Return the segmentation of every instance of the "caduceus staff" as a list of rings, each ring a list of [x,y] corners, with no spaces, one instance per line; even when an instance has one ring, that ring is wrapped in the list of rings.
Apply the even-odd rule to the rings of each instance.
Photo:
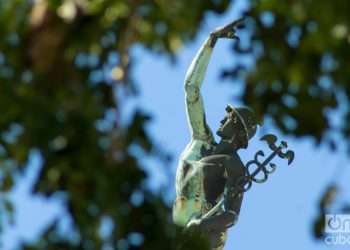
[[[263,183],[268,180],[268,176],[276,170],[277,165],[271,161],[277,156],[288,161],[288,166],[292,163],[294,159],[294,153],[291,149],[283,153],[283,149],[287,149],[288,145],[286,141],[282,141],[277,147],[276,143],[278,138],[272,134],[268,134],[264,136],[259,140],[266,141],[269,147],[272,151],[268,157],[261,162],[258,157],[265,157],[264,151],[260,150],[254,154],[256,155],[253,160],[248,161],[245,167],[245,174],[237,179],[235,184],[232,188],[231,195],[236,196],[240,194],[249,190],[252,186],[252,182],[259,183]],[[212,209],[202,216],[202,220],[208,218],[220,211],[220,209],[224,204],[224,197],[222,197],[220,201]],[[262,174],[263,175],[262,179],[257,177]],[[256,169],[252,170],[254,166]],[[228,189],[226,193],[230,192]]]

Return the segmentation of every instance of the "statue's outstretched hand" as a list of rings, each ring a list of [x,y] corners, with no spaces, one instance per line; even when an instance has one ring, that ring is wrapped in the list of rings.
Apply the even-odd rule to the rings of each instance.
[[[217,40],[219,38],[238,39],[239,41],[239,37],[236,34],[236,30],[239,25],[241,25],[244,19],[242,18],[239,19],[234,21],[228,24],[218,28],[210,34],[211,38],[212,38],[215,40]]]

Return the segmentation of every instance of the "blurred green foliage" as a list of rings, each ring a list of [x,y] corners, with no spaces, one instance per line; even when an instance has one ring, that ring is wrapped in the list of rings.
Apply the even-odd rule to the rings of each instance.
[[[242,97],[244,102],[248,104],[262,116],[271,117],[277,127],[284,133],[296,136],[311,136],[318,144],[324,142],[334,149],[340,144],[335,140],[334,134],[341,134],[350,150],[350,112],[349,105],[350,89],[349,80],[350,70],[347,66],[350,53],[348,49],[350,41],[350,20],[348,13],[350,2],[345,0],[328,1],[324,0],[290,0],[285,1],[271,0],[263,0],[259,1],[251,1],[251,7],[246,14],[246,30],[252,31],[248,41],[235,45],[236,53],[254,55],[256,62],[246,75],[244,64],[231,69],[226,69],[224,76],[236,78],[245,74],[246,82]],[[332,122],[331,114],[335,111],[341,116],[340,123]]]
[[[64,192],[67,209],[74,225],[74,235],[62,235],[58,229],[58,220],[49,226],[38,241],[30,244],[23,243],[23,249],[101,249],[108,246],[129,247],[129,249],[205,249],[203,240],[195,240],[179,233],[170,220],[170,209],[160,195],[150,192],[143,184],[148,175],[143,171],[142,162],[134,152],[135,148],[144,153],[156,155],[163,159],[164,155],[152,142],[144,126],[151,118],[141,110],[136,109],[128,124],[121,124],[119,119],[124,107],[118,98],[123,88],[134,94],[138,84],[134,82],[132,68],[134,60],[129,53],[134,45],[141,45],[151,51],[173,57],[179,48],[195,37],[207,12],[223,13],[235,1],[221,0],[168,1],[164,0],[37,0],[9,0],[0,2],[0,163],[1,216],[12,213],[14,209],[6,194],[15,184],[14,176],[24,171],[30,153],[33,149],[40,153],[44,162],[32,191],[49,196]],[[345,0],[290,0],[286,1],[267,0],[263,1],[251,1],[251,7],[246,14],[246,30],[252,32],[248,41],[239,43],[235,48],[235,53],[253,55],[257,63],[247,71],[242,69],[242,65],[226,70],[223,75],[234,78],[244,76],[247,83],[241,98],[262,116],[269,116],[282,132],[297,136],[311,136],[318,142],[328,142],[333,148],[336,144],[328,132],[340,133],[348,144],[350,135],[350,111],[346,102],[350,95],[348,58],[350,53],[348,49],[350,39],[348,14],[349,2]],[[329,110],[340,109],[344,116],[340,125],[330,123]],[[105,221],[110,221],[112,226],[108,234],[101,234],[100,230]],[[131,202],[136,195],[141,202]],[[181,247],[175,242],[184,242]]]
[[[86,0],[44,1],[13,0],[0,2],[0,138],[1,192],[6,193],[14,186],[14,174],[22,173],[32,149],[40,153],[44,162],[32,191],[49,196],[64,192],[67,210],[73,221],[75,233],[67,236],[60,233],[56,222],[52,224],[38,241],[29,245],[23,244],[24,249],[100,249],[113,246],[122,249],[127,245],[131,249],[174,249],[179,246],[175,242],[189,242],[186,248],[205,249],[203,240],[189,241],[172,225],[170,209],[160,195],[150,192],[144,184],[146,176],[142,163],[134,152],[135,148],[144,154],[154,154],[164,159],[162,152],[154,146],[145,129],[145,125],[151,118],[141,110],[136,110],[128,124],[120,124],[119,119],[123,110],[118,98],[120,89],[135,90],[131,69],[133,60],[128,53],[133,45],[139,44],[155,52],[173,55],[177,48],[194,38],[206,12],[222,13],[228,6],[228,0],[186,1],[154,1]],[[110,233],[102,235],[99,231],[106,220],[111,222]],[[2,217],[6,209],[10,213],[13,209],[8,200],[3,198]],[[135,196],[139,197],[137,202],[132,203]]]

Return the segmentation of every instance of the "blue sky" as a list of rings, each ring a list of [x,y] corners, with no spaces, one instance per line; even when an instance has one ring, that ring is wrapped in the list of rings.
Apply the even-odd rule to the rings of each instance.
[[[266,249],[283,249],[287,250],[304,249],[332,249],[341,250],[349,247],[328,247],[325,243],[313,241],[311,229],[312,220],[317,213],[317,203],[326,186],[331,182],[337,168],[349,163],[344,153],[332,153],[323,146],[316,148],[311,139],[300,139],[296,140],[282,135],[274,129],[270,122],[266,121],[246,150],[238,151],[244,163],[252,158],[257,150],[262,149],[269,154],[268,146],[258,140],[264,133],[276,133],[280,139],[287,140],[291,149],[295,150],[296,156],[295,160],[291,166],[287,166],[286,162],[276,160],[279,167],[275,173],[271,175],[267,183],[254,185],[250,191],[245,195],[238,224],[230,230],[225,250]],[[174,156],[174,161],[166,167],[153,158],[144,157],[143,160],[151,174],[148,184],[156,189],[168,185],[168,171],[173,182],[178,157],[190,139],[185,113],[183,86],[184,75],[193,57],[208,33],[216,27],[224,24],[238,17],[239,9],[245,6],[246,1],[242,0],[224,16],[219,18],[213,15],[208,15],[199,35],[195,41],[182,48],[178,53],[178,61],[174,66],[168,58],[147,52],[139,46],[133,50],[133,57],[138,58],[135,67],[135,78],[139,84],[140,96],[131,100],[126,100],[124,115],[127,116],[134,106],[141,107],[153,115],[153,122],[148,126],[149,131],[159,146]],[[28,192],[37,170],[40,166],[40,158],[33,154],[27,174],[11,194],[11,198],[16,204],[17,208],[14,226],[9,226],[2,236],[3,250],[12,249],[20,239],[31,240],[37,237],[48,222],[55,218],[64,218],[64,209],[59,199],[46,200],[39,196],[32,197]],[[237,107],[241,104],[237,98],[242,86],[242,82],[233,83],[219,79],[220,70],[224,67],[233,65],[237,59],[233,57],[230,48],[232,41],[220,41],[214,51],[203,87],[202,92],[206,109],[207,121],[214,132],[224,114],[224,108],[228,102]],[[349,171],[343,173],[339,181],[340,185],[345,188],[350,176]],[[174,183],[170,183],[171,189],[167,197],[170,201],[175,195]],[[349,193],[343,190],[342,197],[349,197]],[[69,219],[65,218],[63,225],[68,227]]]

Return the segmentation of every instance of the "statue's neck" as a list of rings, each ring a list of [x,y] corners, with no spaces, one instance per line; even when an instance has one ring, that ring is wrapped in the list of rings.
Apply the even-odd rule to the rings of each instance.
[[[230,155],[235,151],[238,149],[234,143],[230,143],[224,140],[221,140],[216,146],[214,152],[214,154],[226,154]]]

